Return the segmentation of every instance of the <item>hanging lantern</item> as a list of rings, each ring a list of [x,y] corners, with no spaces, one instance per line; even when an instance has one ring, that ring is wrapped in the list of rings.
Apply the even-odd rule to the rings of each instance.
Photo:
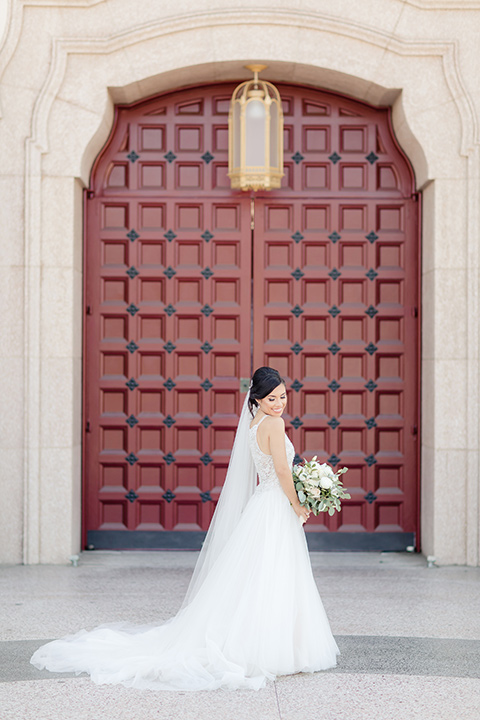
[[[283,114],[279,92],[271,83],[259,79],[257,74],[267,67],[263,65],[251,65],[245,66],[254,73],[254,78],[239,85],[233,92],[229,113],[229,175],[232,189],[252,190],[280,188],[283,175]]]

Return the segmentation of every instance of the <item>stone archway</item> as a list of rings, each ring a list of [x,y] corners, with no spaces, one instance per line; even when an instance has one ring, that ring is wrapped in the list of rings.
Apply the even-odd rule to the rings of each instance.
[[[80,363],[79,338],[81,323],[81,187],[87,185],[91,162],[108,135],[115,100],[133,100],[160,90],[195,82],[242,77],[243,57],[257,57],[261,46],[273,80],[284,79],[338,90],[376,104],[392,104],[395,131],[415,168],[418,188],[424,195],[423,322],[424,333],[423,454],[423,548],[451,562],[478,562],[478,544],[474,540],[478,523],[478,432],[474,410],[478,405],[478,380],[475,368],[478,337],[476,291],[478,216],[470,208],[475,207],[475,189],[467,180],[478,175],[478,156],[472,110],[460,79],[453,43],[405,42],[347,21],[292,11],[239,13],[235,11],[182,16],[169,23],[152,21],[139,27],[94,39],[65,36],[54,40],[55,51],[49,74],[38,93],[32,120],[32,133],[26,144],[26,350],[27,371],[25,389],[26,424],[25,487],[25,562],[64,561],[64,547],[77,548],[79,536],[80,440]],[[49,445],[41,429],[59,424],[62,428],[62,453],[69,471],[63,482],[53,487],[46,478],[40,452]],[[44,294],[35,268],[40,252],[54,257],[60,247],[66,258],[60,273],[66,292],[61,294],[63,314],[59,319],[56,294]],[[450,494],[440,467],[450,465],[469,481],[458,491],[453,515],[446,499]],[[59,403],[45,392],[39,405],[39,387],[52,388],[59,368],[67,390]],[[436,290],[439,283],[453,292],[460,286],[465,290],[455,307],[445,307]],[[59,333],[60,356],[53,359],[43,339],[50,331]],[[58,503],[67,508],[60,528],[52,529],[51,514]],[[458,402],[451,410],[450,389],[456,382]],[[447,345],[441,340],[445,328],[453,340]],[[89,82],[79,86],[78,78],[88,76]],[[466,508],[467,491],[473,499]],[[453,246],[451,237],[463,239]],[[41,206],[43,229],[38,222]],[[451,544],[450,537],[464,539]]]

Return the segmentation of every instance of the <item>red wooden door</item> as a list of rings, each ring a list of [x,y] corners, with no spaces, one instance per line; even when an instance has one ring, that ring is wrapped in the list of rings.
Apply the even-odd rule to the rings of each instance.
[[[254,261],[254,365],[267,364],[278,368],[290,384],[289,403],[286,419],[299,456],[310,458],[314,455],[336,467],[349,466],[345,479],[352,496],[340,515],[322,515],[308,523],[308,532],[325,534],[310,543],[312,547],[364,547],[401,548],[414,543],[418,514],[418,464],[417,441],[418,415],[418,205],[411,170],[395,143],[390,128],[388,114],[336,96],[304,90],[301,94],[281,89],[286,113],[286,174],[284,191],[258,196],[255,205]],[[346,543],[341,536],[328,537],[330,530],[350,533]]]
[[[207,91],[185,91],[119,111],[111,141],[96,166],[87,203],[85,402],[85,508],[86,544],[93,547],[175,546],[179,539],[197,546],[209,523],[224,477],[241,403],[238,377],[250,377],[251,230],[249,197],[230,194],[227,177],[227,119],[230,90],[212,88]]]
[[[287,426],[299,453],[349,465],[348,484],[353,494],[341,517],[321,518],[309,527],[318,546],[342,546],[342,538],[372,546],[372,538],[381,536],[381,547],[402,547],[412,542],[417,520],[417,319],[418,218],[411,171],[392,138],[387,113],[326,93],[281,85],[285,114],[285,187],[255,199],[255,225],[252,233],[250,197],[230,191],[227,177],[227,114],[232,85],[181,91],[118,110],[111,138],[95,165],[86,203],[85,328],[84,542],[92,547],[197,547],[209,523],[223,480],[242,398],[238,379],[249,377],[253,366],[270,363],[284,374],[290,387]]]

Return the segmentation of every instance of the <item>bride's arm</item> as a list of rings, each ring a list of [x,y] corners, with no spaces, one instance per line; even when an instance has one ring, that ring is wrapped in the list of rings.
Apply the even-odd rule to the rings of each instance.
[[[284,420],[280,417],[273,417],[268,419],[268,427],[270,446],[270,452],[273,460],[276,473],[282,488],[290,501],[297,515],[307,520],[311,512],[300,504],[297,493],[294,486],[292,472],[287,459],[285,445],[285,425]]]

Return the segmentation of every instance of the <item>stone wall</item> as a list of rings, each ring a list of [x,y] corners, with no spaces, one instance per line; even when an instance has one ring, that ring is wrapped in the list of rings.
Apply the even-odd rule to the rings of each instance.
[[[299,0],[293,10],[289,0],[241,0],[163,0],[69,0],[9,0],[8,32],[0,53],[2,252],[1,374],[4,390],[1,424],[0,517],[0,562],[61,563],[79,549],[81,464],[82,260],[82,190],[88,183],[92,162],[109,135],[115,102],[128,102],[186,85],[249,77],[243,66],[250,60],[268,64],[267,78],[331,89],[377,105],[392,105],[394,130],[415,169],[417,188],[423,193],[422,314],[422,549],[444,563],[479,563],[479,451],[478,272],[480,171],[478,125],[480,99],[478,37],[480,2],[437,0]]]

